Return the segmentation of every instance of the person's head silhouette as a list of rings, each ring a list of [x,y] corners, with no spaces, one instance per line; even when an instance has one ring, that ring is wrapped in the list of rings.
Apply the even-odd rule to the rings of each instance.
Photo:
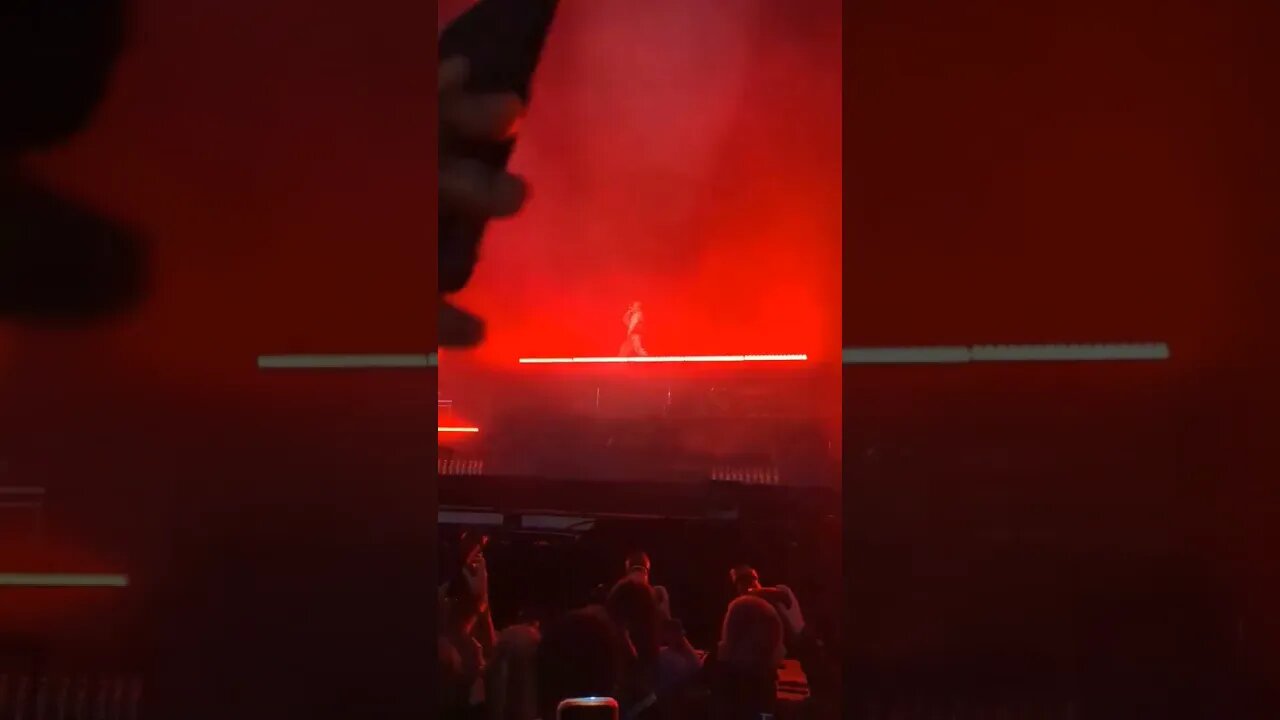
[[[101,101],[125,40],[125,0],[9,0],[0,14],[0,102],[6,109],[0,116],[0,144],[9,156],[33,149],[42,149],[65,141],[83,128]]]
[[[8,0],[0,11],[0,103],[6,110],[0,114],[0,319],[40,322],[91,319],[130,306],[140,296],[143,274],[143,254],[138,241],[130,232],[25,177],[19,164],[24,154],[62,144],[86,127],[104,96],[125,41],[125,0]]]

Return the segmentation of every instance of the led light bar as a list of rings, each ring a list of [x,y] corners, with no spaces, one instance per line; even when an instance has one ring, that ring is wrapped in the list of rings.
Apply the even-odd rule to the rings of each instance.
[[[437,474],[441,476],[478,476],[484,474],[484,460],[474,459],[440,458],[437,465]]]
[[[845,348],[843,352],[843,365],[895,365],[952,364],[1006,362],[1097,362],[1162,361],[1170,359],[1171,353],[1167,343],[1130,343],[1126,344],[1095,344],[989,345],[886,348]]]
[[[802,362],[808,360],[808,356],[804,354],[758,354],[754,355],[715,355],[602,357],[519,358],[519,364],[609,364],[634,363],[714,363],[745,362]]]
[[[480,428],[474,427],[450,427],[438,426],[438,433],[478,433]]]
[[[1160,361],[1169,359],[1170,353],[1167,345],[1162,343],[1143,344],[1081,344],[1059,345],[986,345],[974,346],[971,351],[974,362],[1037,362],[1042,361],[1061,362],[1112,361]]]
[[[38,573],[0,573],[0,587],[55,588],[70,588],[74,587],[93,588],[123,588],[129,585],[128,575],[114,574]]]
[[[950,364],[971,362],[971,353],[967,347],[908,347],[906,348],[845,348],[843,352],[843,364],[849,365]]]
[[[309,354],[287,355],[259,355],[256,363],[259,369],[278,370],[393,369],[416,369],[437,367],[438,361],[436,353],[428,354]]]
[[[0,486],[0,496],[43,497],[46,493],[45,488],[36,486]]]

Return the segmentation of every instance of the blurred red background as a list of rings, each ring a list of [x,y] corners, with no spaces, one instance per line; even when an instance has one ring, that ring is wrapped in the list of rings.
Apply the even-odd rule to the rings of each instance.
[[[1177,685],[1188,708],[1228,686],[1246,704],[1246,688],[1273,686],[1280,663],[1280,629],[1271,610],[1280,593],[1274,562],[1275,454],[1266,428],[1275,426],[1274,340],[1267,321],[1277,301],[1273,272],[1275,125],[1279,69],[1265,29],[1276,25],[1276,7],[1261,3],[997,3],[863,2],[847,15],[845,345],[1167,341],[1174,356],[1168,364],[846,369],[844,384],[849,611],[861,643],[850,661],[908,675],[921,668],[1002,667],[1031,682],[1116,680],[1111,697]]]
[[[237,667],[245,694],[257,682],[288,682],[253,669],[289,667],[318,685],[305,640],[324,625],[327,678],[389,671],[395,643],[364,649],[366,638],[394,636],[417,648],[430,639],[428,626],[376,630],[391,602],[410,602],[415,616],[432,602],[434,448],[429,423],[433,373],[263,374],[254,367],[257,354],[299,352],[426,352],[435,346],[434,43],[429,6],[409,1],[361,5],[297,1],[262,3],[132,1],[129,45],[91,126],[63,147],[29,160],[29,169],[59,191],[141,232],[151,250],[153,290],[138,312],[93,328],[65,330],[0,327],[0,485],[47,487],[45,549],[0,547],[2,570],[109,570],[131,574],[127,606],[147,612],[42,619],[56,657],[115,648],[180,674]],[[48,596],[9,591],[10,601],[43,605]],[[369,583],[398,587],[391,597],[368,595]],[[295,612],[302,597],[314,611],[308,619]],[[355,670],[335,660],[359,657]]]
[[[432,20],[412,3],[365,11],[303,1],[255,7],[206,1],[182,6],[141,0],[133,4],[129,47],[91,127],[63,147],[29,160],[30,169],[53,187],[108,216],[139,228],[152,251],[153,289],[138,313],[88,329],[3,328],[2,412],[8,427],[0,455],[9,458],[7,481],[16,484],[50,481],[48,450],[20,442],[18,432],[36,432],[97,475],[128,473],[121,464],[140,462],[180,438],[211,444],[224,440],[201,431],[206,422],[332,401],[315,394],[341,394],[352,378],[263,375],[254,366],[258,354],[297,352],[426,352],[434,346],[433,48],[409,19]],[[99,437],[88,425],[126,434],[110,447],[114,459],[94,459],[88,452]],[[165,414],[156,426],[126,428],[145,413]],[[288,419],[266,432],[296,440]],[[247,469],[252,457],[217,458]],[[383,383],[405,383],[404,378],[389,373]],[[343,423],[338,414],[315,422]],[[388,12],[406,21],[388,24]],[[235,434],[257,432],[242,425]],[[433,384],[424,376],[419,391]]]
[[[987,3],[954,7],[908,2],[860,7],[850,24],[847,93],[848,246],[845,285],[850,312],[845,321],[846,344],[916,344],[1157,340],[1172,342],[1179,360],[1204,364],[1220,359],[1240,337],[1258,268],[1250,263],[1250,168],[1263,123],[1249,77],[1259,70],[1238,34],[1250,22],[1245,4],[1174,3],[1155,12],[1142,3],[1081,3],[1008,7]]]

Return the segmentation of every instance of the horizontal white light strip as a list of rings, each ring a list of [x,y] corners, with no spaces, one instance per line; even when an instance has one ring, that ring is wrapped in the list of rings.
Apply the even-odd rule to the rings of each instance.
[[[0,495],[19,496],[42,496],[46,494],[45,488],[33,486],[0,486]]]
[[[595,519],[567,516],[545,515],[526,515],[521,517],[521,527],[525,529],[538,530],[575,530],[586,531],[592,529],[595,524]]]
[[[843,352],[843,365],[865,365],[956,364],[986,362],[1105,362],[1128,361],[1164,361],[1172,356],[1166,343],[1131,343],[1127,344],[1058,344],[1036,345],[994,345],[887,348],[845,348]]]
[[[984,345],[971,348],[974,362],[1035,362],[1040,361],[1063,362],[1112,361],[1159,361],[1169,359],[1170,353],[1167,345],[1160,343],[1147,344],[1073,345]]]
[[[575,530],[586,531],[592,529],[596,522],[594,518],[539,514],[520,515],[520,528],[527,530],[547,530],[554,531]],[[494,512],[474,511],[442,510],[438,512],[438,524],[448,525],[483,526],[502,526],[506,522],[503,514]]]
[[[438,511],[438,524],[451,525],[492,526],[500,526],[504,524],[504,517],[501,513],[470,511],[443,511]]]
[[[519,364],[594,364],[617,363],[713,363],[736,362],[801,362],[809,359],[805,354],[758,354],[756,355],[717,355],[669,356],[607,357],[571,357],[549,358],[519,358]]]
[[[951,364],[975,362],[1069,362],[1158,361],[1167,360],[1172,356],[1166,343],[1129,343],[1125,344],[1042,344],[908,347],[886,348],[844,348],[842,364],[873,365],[908,364]],[[405,369],[438,367],[438,359],[436,353],[426,354],[346,354],[262,355],[257,360],[259,369]],[[761,354],[757,355],[706,355],[684,356],[519,358],[520,364],[702,363],[753,362],[801,362],[809,360],[806,354]]]
[[[113,587],[118,588],[127,587],[129,583],[127,575],[113,574],[36,573],[0,573],[0,587],[27,587],[31,588],[80,587]]]
[[[879,365],[884,364],[946,364],[970,362],[970,350],[965,347],[918,347],[914,348],[845,348],[843,352],[843,364]]]
[[[480,428],[472,427],[450,427],[438,426],[438,433],[478,433]]]
[[[258,369],[410,369],[436,367],[438,363],[436,353],[428,354],[309,354],[287,355],[262,355],[257,358]]]

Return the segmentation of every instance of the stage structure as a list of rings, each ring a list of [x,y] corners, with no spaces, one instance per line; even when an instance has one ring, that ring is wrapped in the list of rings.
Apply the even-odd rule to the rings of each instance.
[[[459,381],[467,397],[452,397],[440,406],[441,456],[450,460],[448,467],[474,468],[465,461],[482,461],[485,475],[590,479],[605,481],[699,482],[715,480],[758,485],[827,485],[839,482],[839,401],[840,366],[814,362],[802,353],[766,355],[671,356],[632,358],[525,358],[503,371],[486,370],[486,383]],[[445,437],[444,427],[457,427],[459,414],[473,420],[480,431],[471,438]]]

